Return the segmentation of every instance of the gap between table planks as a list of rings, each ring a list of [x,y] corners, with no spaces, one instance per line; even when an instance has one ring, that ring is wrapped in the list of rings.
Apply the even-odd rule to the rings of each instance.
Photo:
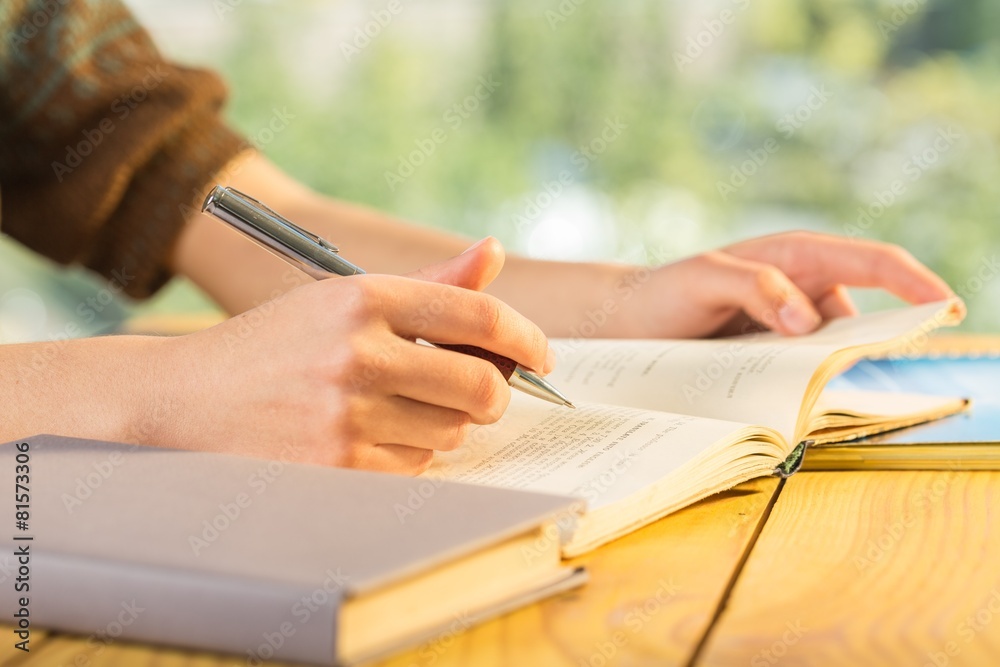
[[[906,665],[939,667],[1000,665],[1000,472],[905,472],[799,473],[788,480],[695,664],[699,667],[739,665],[768,666]]]

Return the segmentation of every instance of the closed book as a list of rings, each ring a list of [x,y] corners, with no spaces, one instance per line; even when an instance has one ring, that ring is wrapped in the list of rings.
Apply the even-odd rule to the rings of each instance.
[[[30,647],[30,631],[41,627],[106,638],[169,644],[239,654],[251,665],[270,659],[341,665],[373,658],[456,629],[583,582],[584,573],[560,565],[560,531],[572,529],[572,499],[559,496],[203,452],[182,451],[46,435],[39,435],[0,446],[1,468],[16,486],[18,508],[9,499],[2,510],[16,560],[25,565],[22,588],[0,595],[0,610]]]

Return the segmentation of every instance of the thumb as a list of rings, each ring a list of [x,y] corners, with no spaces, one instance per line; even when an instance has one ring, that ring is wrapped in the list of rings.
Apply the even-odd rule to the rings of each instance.
[[[489,236],[472,245],[461,254],[439,263],[427,266],[406,275],[411,278],[452,285],[481,292],[496,278],[503,266],[505,257],[504,249],[496,238]]]

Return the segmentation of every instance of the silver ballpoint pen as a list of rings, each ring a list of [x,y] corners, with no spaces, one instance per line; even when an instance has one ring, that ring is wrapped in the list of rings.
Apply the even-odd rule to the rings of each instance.
[[[262,203],[232,188],[217,186],[207,195],[202,210],[222,220],[245,234],[257,243],[317,280],[326,279],[335,275],[344,276],[364,274],[364,270],[341,257],[338,248],[317,235],[299,227],[275,212]],[[474,346],[430,343],[436,347],[452,350],[489,360],[500,370],[510,386],[525,393],[559,405],[575,407],[561,392],[544,379],[525,369],[508,358]]]

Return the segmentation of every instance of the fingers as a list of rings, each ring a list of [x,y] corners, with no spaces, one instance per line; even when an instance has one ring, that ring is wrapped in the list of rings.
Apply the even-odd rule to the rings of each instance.
[[[354,419],[366,425],[362,439],[342,445],[337,465],[401,474],[419,474],[428,468],[433,461],[433,450],[452,451],[464,443],[470,423],[468,414],[396,396],[390,396],[355,415]]]
[[[500,373],[490,362],[471,356],[421,345],[403,340],[400,344],[400,352],[384,370],[380,378],[381,390],[390,395],[395,395],[467,414],[472,422],[478,424],[494,423],[502,416],[510,400],[510,388]]]
[[[376,443],[392,443],[423,449],[449,451],[456,449],[464,442],[471,423],[469,415],[463,412],[433,405],[398,396],[391,396],[373,407],[367,418],[371,425],[369,433]]]
[[[700,294],[700,300],[708,306],[718,308],[740,308],[752,318],[770,328],[785,334],[793,335],[806,333],[815,329],[822,320],[812,302],[781,270],[772,265],[740,258],[724,253],[708,253],[697,258],[706,264],[707,271],[703,271],[697,288]]]
[[[820,296],[815,302],[818,310],[824,319],[853,316],[857,315],[859,312],[848,292],[847,288],[843,285],[836,285],[826,293]]]
[[[399,336],[410,338],[421,338],[430,342],[462,344],[477,346],[513,359],[526,368],[541,371],[546,368],[548,357],[548,341],[541,329],[509,306],[493,296],[457,287],[392,276],[367,276],[377,286],[382,313],[390,328]]]
[[[358,468],[380,472],[384,472],[407,475],[417,475],[428,469],[433,461],[433,450],[412,447],[396,444],[381,444],[363,448],[353,455],[351,460],[338,464],[344,467]]]
[[[911,303],[922,303],[949,298],[953,293],[945,282],[900,246],[875,241],[851,239],[804,231],[761,238],[730,247],[726,251],[747,259],[772,263],[782,269],[810,294],[821,294],[837,285],[883,288]]]
[[[505,259],[505,253],[499,241],[493,237],[487,237],[472,245],[459,255],[438,264],[422,268],[406,277],[459,287],[476,292],[483,290],[496,278],[503,266]],[[486,344],[474,343],[467,339],[453,340],[431,333],[429,338],[426,334],[431,325],[431,318],[443,314],[445,305],[436,300],[429,307],[423,308],[417,318],[411,318],[411,322],[420,332],[401,330],[396,332],[442,343],[473,344],[513,358],[526,367],[545,373],[550,372],[554,366],[554,356],[545,342],[546,353],[543,362],[526,362],[516,356],[504,353]],[[534,356],[540,343],[538,337],[541,332],[532,324],[508,308],[498,308],[504,312],[492,312],[498,304],[487,302],[478,307],[490,309],[479,313],[480,323],[485,323],[502,331],[510,330],[513,335],[518,335],[518,330],[527,331],[532,338],[529,353]],[[512,319],[517,326],[511,327],[506,324]],[[515,317],[511,318],[509,313],[514,313]],[[455,304],[458,309],[462,304]]]
[[[815,241],[802,241],[804,254],[812,256],[816,273],[828,282],[863,287],[877,287],[885,289],[912,303],[921,303],[948,298],[952,293],[946,283],[901,247],[880,242],[851,240],[834,237],[821,237]]]
[[[417,337],[436,342],[474,345],[511,358],[526,367],[545,368],[548,354],[548,341],[537,327],[495,297],[459,287],[395,276],[367,275],[331,283],[332,308],[313,308],[323,314],[324,329],[348,331],[336,354],[318,364],[318,370],[339,396],[329,418],[330,464],[411,474],[427,468],[432,450],[458,448],[470,423],[494,423],[504,414],[510,399],[510,386],[493,364],[478,357],[416,343]]]
[[[421,268],[407,276],[416,279],[461,287],[476,291],[482,291],[495,279],[504,265],[505,255],[503,248],[499,241],[493,237],[487,237],[472,245],[459,255],[437,264]]]

